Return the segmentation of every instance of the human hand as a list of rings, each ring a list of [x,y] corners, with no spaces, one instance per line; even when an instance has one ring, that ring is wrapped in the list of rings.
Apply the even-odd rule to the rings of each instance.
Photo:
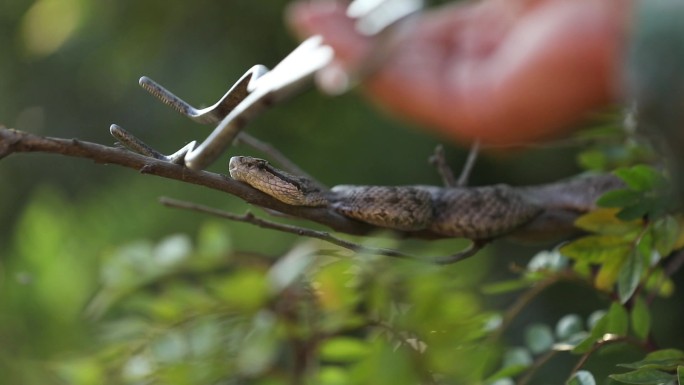
[[[365,81],[366,88],[373,99],[396,114],[401,115],[451,138],[463,141],[479,140],[489,144],[517,144],[561,135],[597,108],[607,105],[618,98],[622,56],[631,4],[622,0],[486,0],[478,3],[458,3],[422,14],[380,69]],[[357,69],[373,48],[372,40],[359,34],[354,27],[354,22],[345,16],[346,5],[333,0],[294,3],[286,17],[300,36],[319,34],[336,50],[336,61],[327,71],[350,70]]]

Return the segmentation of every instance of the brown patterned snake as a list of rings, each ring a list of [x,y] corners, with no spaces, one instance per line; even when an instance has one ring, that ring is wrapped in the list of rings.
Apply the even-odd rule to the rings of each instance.
[[[407,232],[427,231],[441,236],[466,238],[474,240],[490,240],[532,225],[543,226],[553,222],[553,216],[563,212],[585,213],[593,208],[595,199],[606,191],[619,187],[621,182],[615,178],[605,175],[581,178],[551,184],[527,187],[513,187],[502,184],[479,187],[440,187],[419,185],[403,186],[362,186],[340,185],[327,190],[305,178],[289,174],[273,167],[265,160],[237,155],[230,160],[229,169],[232,178],[245,183],[287,204],[302,206],[327,206],[345,216],[380,227]]]

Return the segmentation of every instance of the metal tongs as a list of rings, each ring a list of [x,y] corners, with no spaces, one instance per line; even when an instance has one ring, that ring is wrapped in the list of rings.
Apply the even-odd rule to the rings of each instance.
[[[269,107],[312,84],[315,74],[330,63],[334,58],[334,50],[325,44],[321,36],[313,36],[303,42],[271,70],[262,65],[256,65],[248,70],[214,105],[201,109],[196,108],[189,104],[149,78],[144,76],[138,81],[141,86],[164,103],[196,122],[204,124],[218,124],[212,133],[199,146],[195,140],[171,155],[164,155],[153,149],[119,126],[113,124],[110,128],[110,132],[121,144],[138,153],[171,162],[184,165],[193,170],[201,170],[212,164],[231,144],[248,122]],[[347,8],[347,15],[356,20],[356,28],[362,34],[376,37],[376,48],[371,56],[354,75],[355,79],[362,78],[370,74],[385,58],[390,50],[392,39],[398,27],[412,15],[417,14],[423,7],[423,0],[353,0]]]

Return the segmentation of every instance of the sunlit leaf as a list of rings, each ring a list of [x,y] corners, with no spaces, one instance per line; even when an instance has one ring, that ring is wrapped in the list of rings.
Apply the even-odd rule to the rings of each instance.
[[[646,288],[650,291],[655,291],[659,295],[663,297],[667,297],[671,296],[674,292],[675,287],[674,283],[670,277],[666,275],[661,267],[656,267],[651,273],[648,278],[646,282]]]
[[[76,0],[40,0],[35,2],[25,15],[22,21],[22,39],[27,53],[31,55],[40,56],[48,55],[59,49],[74,33],[81,22],[84,13],[83,2]]]
[[[626,259],[630,253],[630,248],[622,248],[619,253],[615,253],[611,257],[606,259],[600,267],[600,269],[595,279],[595,284],[596,288],[606,291],[611,291],[618,278]]]
[[[259,309],[270,296],[268,283],[265,275],[261,270],[244,268],[233,273],[214,278],[207,281],[207,285],[215,295],[227,305],[235,309],[246,311],[253,311]]]
[[[540,251],[532,257],[528,263],[527,268],[527,272],[546,271],[559,271],[565,268],[568,264],[568,260],[557,250],[551,251]]]
[[[650,311],[645,301],[639,296],[634,303],[634,305],[631,311],[631,322],[632,328],[636,336],[642,340],[646,339],[650,331],[651,322],[651,318]]]
[[[582,152],[579,154],[578,159],[579,164],[585,169],[601,171],[605,170],[608,163],[608,161],[605,155],[602,151],[594,149],[590,149]]]
[[[264,311],[254,316],[251,329],[242,342],[236,362],[238,370],[243,374],[250,376],[259,375],[269,368],[275,359],[278,346],[279,339],[276,328],[277,324],[275,317],[269,312]]]
[[[580,370],[573,374],[573,376],[567,381],[566,385],[597,385],[593,375],[588,371],[584,370]]]
[[[380,340],[376,340],[371,345],[367,358],[355,365],[351,372],[353,380],[350,383],[367,383],[368,379],[372,379],[373,384],[378,385],[405,385],[420,383],[417,372],[413,366],[409,352],[404,348],[395,349]],[[387,368],[392,368],[392,370],[387,370]]]
[[[188,235],[182,234],[175,234],[162,239],[155,247],[152,253],[155,263],[162,268],[169,268],[180,264],[183,260],[189,256],[192,251],[192,243]]]
[[[369,346],[364,340],[346,337],[338,337],[325,341],[321,346],[321,358],[327,361],[338,362],[354,362],[359,360],[366,356],[369,352]]]
[[[301,277],[304,273],[315,261],[315,249],[311,243],[301,243],[295,247],[273,265],[268,273],[268,280],[273,291],[278,292],[284,289]]]
[[[174,363],[181,362],[189,355],[189,345],[186,336],[178,330],[172,329],[158,337],[151,345],[152,356],[156,361],[164,363]]]
[[[590,232],[607,235],[623,236],[624,235],[638,232],[641,227],[641,221],[636,220],[627,222],[619,220],[616,216],[619,210],[614,208],[600,208],[583,215],[576,220],[575,225],[580,228]]]
[[[612,236],[595,235],[583,237],[561,247],[560,252],[567,257],[580,261],[591,263],[602,263],[610,260],[623,259],[630,249],[631,244],[627,241],[620,237]]]
[[[576,314],[567,314],[560,319],[556,324],[555,331],[557,338],[561,340],[565,340],[578,333],[583,331],[583,322],[580,316]]]
[[[347,385],[350,383],[349,374],[347,369],[339,366],[323,366],[318,372],[316,376],[316,380],[314,383],[321,385]]]
[[[506,352],[504,353],[502,366],[505,367],[516,366],[520,366],[527,367],[533,363],[533,359],[531,353],[527,348],[521,347],[514,347],[506,350]]]
[[[607,312],[606,310],[600,309],[591,313],[587,318],[587,325],[588,329],[592,330],[596,328],[597,323],[606,316]]]

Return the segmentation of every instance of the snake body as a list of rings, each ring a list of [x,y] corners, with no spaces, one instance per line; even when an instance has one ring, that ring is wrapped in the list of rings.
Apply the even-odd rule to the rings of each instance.
[[[544,211],[543,207],[516,188],[503,184],[480,187],[439,187],[419,185],[403,186],[364,186],[340,185],[328,190],[303,177],[293,175],[273,167],[265,160],[242,156],[237,156],[230,159],[229,168],[231,178],[245,183],[287,204],[302,206],[326,206],[347,217],[384,228],[409,232],[427,230],[444,236],[461,237],[477,240],[487,240],[506,234],[528,223]]]

